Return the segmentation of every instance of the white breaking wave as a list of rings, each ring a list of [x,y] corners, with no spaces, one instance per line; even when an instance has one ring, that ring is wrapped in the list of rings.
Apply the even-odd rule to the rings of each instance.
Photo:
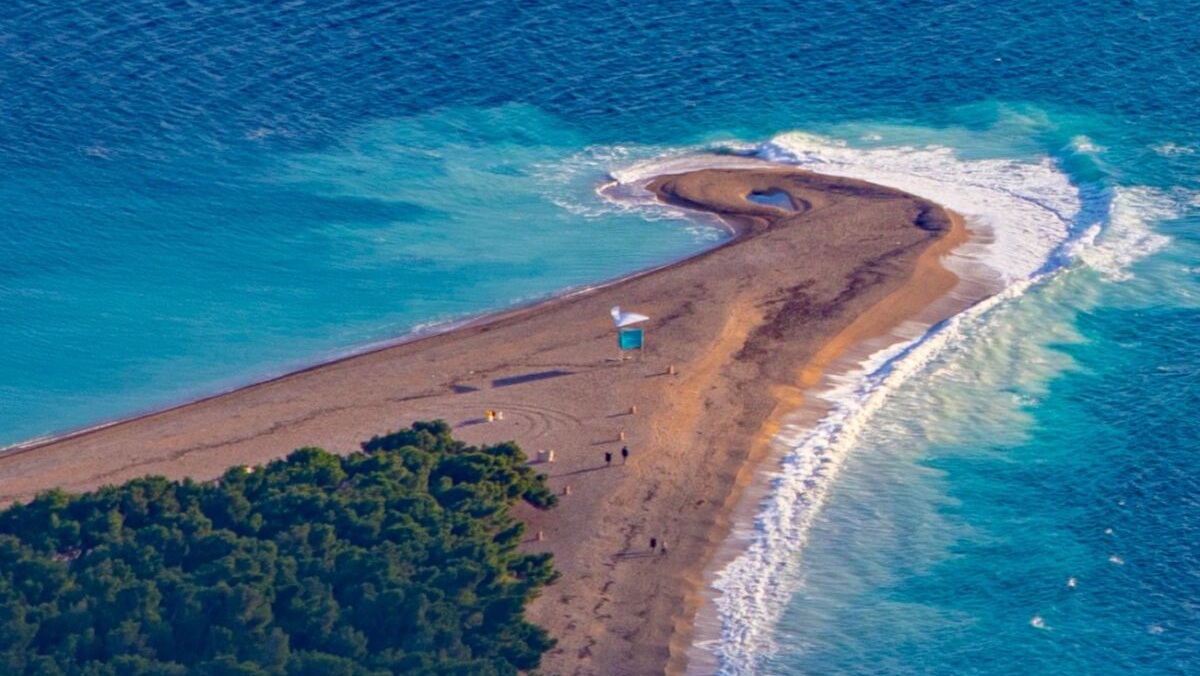
[[[1196,153],[1196,149],[1189,146],[1176,144],[1172,142],[1167,142],[1153,145],[1151,149],[1158,154],[1165,157],[1170,157],[1186,155],[1192,155]]]
[[[1170,240],[1150,229],[1148,222],[1177,216],[1180,208],[1167,194],[1142,187],[1079,190],[1051,158],[961,160],[952,149],[938,146],[854,148],[840,140],[801,133],[788,133],[749,149],[752,158],[689,153],[643,160],[610,172],[618,189],[605,195],[643,200],[636,192],[652,176],[715,166],[756,166],[756,159],[793,165],[823,173],[855,178],[907,191],[944,205],[964,216],[970,229],[986,236],[987,244],[962,248],[972,262],[986,264],[1004,285],[1000,292],[912,340],[889,347],[864,360],[859,369],[836,379],[834,386],[821,396],[832,404],[829,413],[815,426],[785,426],[774,440],[787,450],[759,512],[748,547],[718,573],[712,587],[719,592],[715,603],[721,623],[722,638],[703,646],[718,658],[722,674],[756,674],[763,657],[773,652],[772,630],[799,584],[799,556],[812,524],[842,464],[876,414],[900,385],[924,372],[949,345],[960,344],[977,334],[996,308],[1021,296],[1048,276],[1079,260],[1112,281],[1129,278],[1131,264],[1165,246]],[[1101,151],[1081,139],[1073,145],[1076,152]],[[963,258],[946,261],[951,268],[964,263]]]
[[[1085,135],[1077,135],[1072,138],[1070,142],[1071,147],[1077,151],[1092,154],[1098,154],[1106,151],[1107,149],[1097,144],[1089,137]]]
[[[1110,280],[1121,281],[1133,278],[1130,269],[1132,264],[1162,249],[1170,243],[1170,238],[1151,229],[1149,223],[1177,218],[1183,214],[1180,206],[1172,196],[1160,190],[1143,187],[1115,188],[1107,225],[1102,228],[1097,224],[1089,228],[1084,237],[1071,248],[1075,256]]]

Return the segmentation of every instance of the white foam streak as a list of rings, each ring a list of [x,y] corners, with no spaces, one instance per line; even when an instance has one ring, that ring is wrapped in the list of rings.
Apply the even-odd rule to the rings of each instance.
[[[649,158],[618,169],[614,169],[610,173],[614,180],[622,184],[634,184],[643,183],[652,178],[663,175],[678,174],[709,168],[762,168],[763,161],[755,158],[733,155],[721,155],[691,152],[669,156]]]

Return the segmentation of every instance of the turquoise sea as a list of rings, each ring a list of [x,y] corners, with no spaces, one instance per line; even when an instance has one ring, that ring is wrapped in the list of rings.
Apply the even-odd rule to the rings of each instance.
[[[995,237],[974,254],[1006,287],[996,299],[877,359],[830,394],[834,411],[818,430],[790,430],[781,441],[790,448],[744,554],[713,579],[722,629],[699,647],[729,674],[1186,674],[1200,670],[1200,225],[1200,39],[1196,2],[896,3],[677,2],[662,8],[605,2],[286,3],[15,0],[0,14],[0,446],[186,401],[431,327],[677,259],[723,237],[715,228],[636,201],[610,201],[596,188],[694,162],[700,149],[766,158],[898,185],[956,206]]]

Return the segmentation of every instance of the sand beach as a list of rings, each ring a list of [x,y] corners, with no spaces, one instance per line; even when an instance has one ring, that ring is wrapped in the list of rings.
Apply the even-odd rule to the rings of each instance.
[[[712,169],[655,178],[646,186],[665,203],[718,215],[734,230],[734,237],[692,258],[580,293],[478,320],[455,330],[329,363],[204,400],[48,442],[9,449],[0,459],[0,499],[9,504],[54,487],[83,490],[148,474],[211,479],[230,465],[265,463],[303,445],[350,453],[365,439],[418,420],[443,419],[468,443],[516,440],[535,461],[539,451],[554,451],[555,461],[538,464],[562,499],[559,508],[544,513],[523,507],[531,550],[550,550],[563,577],[530,606],[530,617],[560,641],[544,660],[544,672],[566,674],[676,674],[685,670],[694,619],[703,601],[704,575],[765,459],[780,416],[803,407],[826,375],[887,340],[906,321],[936,322],[973,301],[975,293],[955,292],[959,279],[940,264],[941,257],[968,238],[961,219],[929,201],[874,184],[766,165],[761,169]],[[648,315],[645,350],[620,354],[609,309],[614,306]],[[487,422],[487,410],[500,411],[504,418]],[[668,550],[648,548],[652,536]]]

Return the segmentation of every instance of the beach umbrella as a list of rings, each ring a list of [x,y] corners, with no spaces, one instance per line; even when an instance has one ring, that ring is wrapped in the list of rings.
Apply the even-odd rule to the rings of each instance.
[[[616,327],[621,328],[645,321],[649,320],[648,316],[636,313],[628,312],[622,312],[619,306],[613,306],[611,313]]]

